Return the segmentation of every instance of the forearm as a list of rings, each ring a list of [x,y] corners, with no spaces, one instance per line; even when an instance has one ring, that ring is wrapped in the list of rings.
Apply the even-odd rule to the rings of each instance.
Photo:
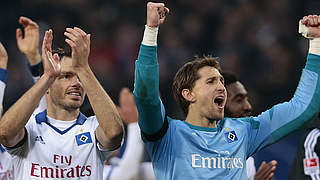
[[[23,138],[24,132],[24,127],[29,119],[32,113],[38,105],[41,98],[53,82],[55,80],[45,75],[43,75],[37,83],[29,90],[5,113],[0,122],[0,137],[1,143],[8,147],[14,146]]]
[[[25,55],[28,60],[28,61],[32,67],[33,66],[39,64],[41,62],[41,58],[40,54],[38,50],[35,50],[37,51],[26,53]]]
[[[123,125],[119,114],[117,110],[115,105],[111,99],[100,84],[89,67],[87,67],[78,71],[78,75],[80,80],[83,85],[84,89],[88,96],[90,103],[97,118],[99,123],[96,133],[98,139],[100,143],[104,148],[113,149],[119,147],[121,143],[123,132]]]
[[[146,26],[143,40],[136,63],[135,76],[135,86],[134,93],[137,106],[139,113],[139,123],[140,127],[143,132],[151,135],[157,132],[162,127],[164,119],[161,112],[161,102],[159,96],[159,67],[157,59],[157,48],[156,44],[157,38],[157,34],[158,30],[152,29]]]

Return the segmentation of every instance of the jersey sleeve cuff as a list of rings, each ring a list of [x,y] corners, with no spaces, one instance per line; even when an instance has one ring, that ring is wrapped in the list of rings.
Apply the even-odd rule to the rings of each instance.
[[[143,45],[150,46],[156,46],[157,44],[158,28],[159,27],[150,27],[146,25],[145,24],[145,29],[143,38],[142,43]]]
[[[316,38],[314,39],[310,39],[309,42],[309,53],[317,55],[320,55],[320,38]]]
[[[8,74],[8,71],[6,69],[0,68],[0,80],[5,83],[6,83],[7,78]]]
[[[37,77],[40,76],[40,71],[39,73],[40,69],[40,66],[42,66],[42,62],[41,61],[37,64],[32,66],[32,64],[31,66],[29,62],[28,65],[28,67],[33,77]]]

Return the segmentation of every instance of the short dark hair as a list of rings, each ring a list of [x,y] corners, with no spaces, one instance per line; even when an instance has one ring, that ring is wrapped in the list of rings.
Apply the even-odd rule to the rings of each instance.
[[[220,66],[218,61],[218,57],[206,56],[205,56],[201,58],[199,57],[195,57],[195,59],[185,64],[179,69],[174,78],[172,88],[174,97],[176,101],[182,109],[184,114],[187,116],[188,112],[188,108],[190,104],[190,102],[185,99],[182,95],[182,91],[183,89],[187,89],[192,90],[195,84],[196,80],[198,80],[200,77],[198,73],[198,70],[203,67],[208,66],[216,68],[219,72],[221,71]]]
[[[233,83],[237,82],[238,80],[237,76],[233,73],[231,72],[223,72],[221,73],[224,78],[224,80],[225,86],[226,86]]]
[[[66,47],[62,48],[58,48],[52,51],[52,54],[58,54],[58,55],[60,59],[60,60],[64,57],[70,57],[71,59],[72,55],[72,52],[70,47]],[[40,76],[42,76],[44,72],[43,64],[42,63],[39,67],[39,72]]]
[[[60,59],[62,59],[64,57],[72,57],[72,52],[70,48],[69,47],[65,47],[63,48],[58,48],[54,50],[53,50],[52,54],[58,53],[56,54],[58,54]]]

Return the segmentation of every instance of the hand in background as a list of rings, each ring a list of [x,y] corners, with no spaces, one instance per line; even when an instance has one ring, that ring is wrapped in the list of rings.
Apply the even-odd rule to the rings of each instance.
[[[22,31],[20,28],[16,29],[16,34],[17,44],[19,49],[27,58],[30,65],[34,65],[38,64],[41,60],[39,50],[39,27],[37,23],[26,17],[21,16],[19,19],[19,23],[23,26],[24,30],[24,38],[23,35]]]
[[[135,102],[133,93],[127,88],[123,88],[120,92],[119,97],[119,103],[120,107],[118,107],[118,110],[121,118],[126,125],[129,125],[127,124],[138,122],[138,113],[137,108]]]
[[[273,160],[268,163],[268,165],[264,160],[261,164],[256,174],[255,175],[254,180],[271,180],[273,178],[275,170],[276,170],[277,161]]]

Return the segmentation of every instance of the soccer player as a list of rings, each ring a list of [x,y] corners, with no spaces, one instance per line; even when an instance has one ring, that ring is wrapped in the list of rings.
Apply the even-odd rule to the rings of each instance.
[[[240,118],[247,117],[251,116],[252,107],[247,97],[248,93],[244,86],[237,78],[233,73],[225,72],[221,74],[224,78],[224,82],[227,93],[227,101],[225,107],[224,116],[232,118]],[[276,166],[277,162],[274,160],[268,163],[268,164],[263,161],[257,171],[256,170],[253,157],[250,156],[246,161],[247,175],[248,180],[267,180],[271,179],[274,175],[274,171],[276,170]]]
[[[14,177],[18,179],[69,179],[73,178],[80,179],[102,179],[103,171],[103,162],[110,153],[119,147],[122,139],[123,129],[119,114],[114,104],[97,80],[90,68],[88,62],[88,58],[90,50],[90,35],[79,28],[67,28],[64,34],[67,37],[65,41],[69,44],[72,50],[72,57],[62,56],[59,57],[57,53],[53,54],[51,49],[53,37],[52,30],[46,31],[42,46],[42,58],[44,69],[44,73],[34,86],[29,90],[5,113],[0,122],[0,141],[6,148],[13,157],[14,173]],[[86,92],[96,116],[86,117],[79,111],[85,96]],[[46,95],[47,105],[47,109],[33,117],[32,113],[38,104],[43,95]]]
[[[16,35],[18,48],[22,53],[26,55],[28,62],[28,66],[33,78],[35,82],[39,79],[39,67],[41,64],[40,54],[38,49],[39,43],[39,28],[37,24],[28,18],[24,17],[19,17],[19,23],[23,26],[25,34],[23,38],[21,29],[17,29]],[[3,103],[3,98],[6,85],[6,80],[8,72],[7,71],[7,64],[8,56],[6,50],[0,42],[0,99],[1,111],[0,116],[2,115]],[[10,154],[4,149],[0,143],[0,179],[13,179],[13,173],[12,158]],[[40,111],[41,107],[46,105],[45,98],[42,98],[42,103],[41,101],[42,106],[38,106],[36,111]]]
[[[320,179],[319,159],[320,153],[320,111],[317,116],[308,124],[307,131],[303,136],[302,140],[299,144],[297,150],[296,155],[290,170],[289,177],[290,180],[309,180]]]
[[[140,180],[155,180],[154,172],[153,171],[151,162],[141,162],[144,154],[144,145],[141,139],[140,130],[138,123],[138,112],[134,100],[134,96],[127,87],[121,90],[119,97],[119,106],[118,110],[123,121],[127,126],[127,140],[124,152],[121,158],[114,157],[109,161],[110,165],[105,165],[104,176],[104,180]]]
[[[139,123],[147,150],[151,156],[155,174],[157,180],[216,179],[246,179],[246,159],[257,151],[275,142],[295,129],[302,125],[316,113],[320,104],[320,82],[319,78],[320,68],[320,45],[318,37],[320,37],[318,16],[305,18],[302,22],[307,28],[307,35],[317,38],[310,40],[310,47],[306,65],[303,71],[299,85],[294,96],[290,101],[274,106],[257,117],[243,118],[224,118],[224,107],[227,99],[224,84],[219,65],[215,58],[208,57],[200,58],[187,63],[180,68],[174,78],[173,87],[174,96],[182,108],[186,116],[184,121],[168,118],[159,97],[159,71],[157,59],[157,35],[159,25],[163,23],[169,10],[161,3],[147,2],[147,17],[145,30],[135,70],[135,86],[134,93],[139,115]]]
[[[6,85],[6,81],[8,73],[7,69],[8,55],[4,47],[0,41],[0,109],[0,116],[1,118],[3,107],[3,101],[4,93]],[[4,148],[0,143],[0,179],[3,180],[9,180],[13,179],[13,170],[12,159],[10,155]]]

